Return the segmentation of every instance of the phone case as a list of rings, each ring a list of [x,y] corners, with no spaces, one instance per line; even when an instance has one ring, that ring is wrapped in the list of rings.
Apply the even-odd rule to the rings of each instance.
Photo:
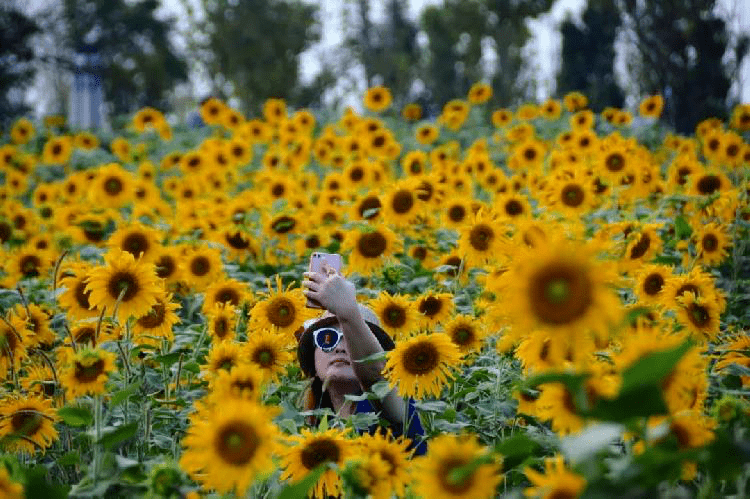
[[[340,254],[332,254],[317,252],[311,254],[309,266],[309,272],[321,272],[322,265],[325,263],[340,272],[342,265],[342,259]],[[310,308],[315,308],[319,309],[324,308],[316,301],[308,298],[306,306]]]

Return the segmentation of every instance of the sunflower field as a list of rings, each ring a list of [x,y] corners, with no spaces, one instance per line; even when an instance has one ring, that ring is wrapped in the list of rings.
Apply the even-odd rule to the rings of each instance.
[[[204,127],[176,125],[154,108],[143,108],[112,132],[76,131],[54,115],[37,124],[21,118],[0,139],[0,320],[0,497],[393,497],[465,498],[748,497],[750,484],[750,104],[737,106],[727,122],[708,118],[689,136],[677,136],[659,124],[664,99],[648,96],[636,110],[609,108],[594,113],[581,93],[510,109],[492,109],[490,87],[478,82],[465,98],[448,102],[439,117],[424,120],[418,104],[395,110],[389,89],[377,86],[365,92],[363,113],[287,109],[283,99],[267,100],[260,117],[246,117],[216,98],[199,108]],[[296,333],[321,311],[307,308],[300,285],[312,250],[343,254],[345,273],[397,346],[373,360],[384,361],[383,380],[351,401],[379,398],[396,386],[400,396],[413,399],[425,431],[427,454],[413,458],[405,441],[359,431],[377,422],[377,414],[335,415],[328,409],[302,410],[308,383],[296,361]]]

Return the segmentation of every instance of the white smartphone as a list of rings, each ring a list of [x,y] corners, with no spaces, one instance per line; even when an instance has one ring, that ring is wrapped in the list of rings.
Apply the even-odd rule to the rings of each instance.
[[[317,252],[313,252],[310,257],[309,270],[311,272],[316,272],[320,273],[324,263],[333,268],[338,272],[340,272],[342,267],[342,258],[340,254],[333,254]],[[307,307],[320,309],[323,307],[316,301],[309,298],[307,300]]]

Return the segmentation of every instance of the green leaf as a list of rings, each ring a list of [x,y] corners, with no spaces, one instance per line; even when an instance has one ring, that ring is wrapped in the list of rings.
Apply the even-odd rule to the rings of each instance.
[[[164,364],[169,367],[178,361],[183,352],[179,351],[175,351],[177,352],[172,352],[167,354],[155,356],[152,360],[158,363]]]
[[[78,427],[91,425],[93,421],[93,416],[87,408],[66,406],[58,410],[58,415],[63,421],[63,422],[69,426]]]
[[[60,466],[69,466],[78,464],[80,461],[80,455],[75,451],[71,451],[66,453],[55,461]]]
[[[101,437],[98,443],[100,443],[106,450],[110,450],[119,444],[131,438],[136,434],[138,427],[137,422],[133,422],[118,427],[113,431]]]
[[[623,372],[622,381],[621,393],[636,390],[644,384],[659,384],[667,375],[671,373],[674,367],[679,361],[693,346],[691,342],[687,341],[670,350],[655,352],[645,355]]]
[[[355,361],[361,363],[368,363],[382,361],[387,358],[387,351],[380,351],[382,352],[377,352],[362,359]]]
[[[124,402],[127,398],[136,393],[142,384],[142,380],[138,380],[125,388],[114,393],[111,399],[110,403],[112,407],[114,407]]]
[[[191,361],[186,363],[182,366],[182,370],[193,373],[194,374],[199,374],[200,372],[200,366],[197,362],[193,361]]]
[[[310,490],[318,481],[325,471],[334,466],[332,463],[325,463],[320,465],[310,472],[301,480],[283,488],[277,497],[277,499],[298,499],[307,497]]]
[[[32,498],[59,499],[64,499],[68,497],[69,486],[63,486],[49,483],[47,476],[48,471],[45,467],[40,465],[26,472],[25,488],[24,491],[25,497]]]
[[[681,240],[689,237],[693,232],[691,227],[688,223],[684,216],[680,215],[675,220],[675,234],[677,238]]]

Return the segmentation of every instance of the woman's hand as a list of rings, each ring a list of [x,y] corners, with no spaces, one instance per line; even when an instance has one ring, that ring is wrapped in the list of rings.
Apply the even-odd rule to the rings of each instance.
[[[356,289],[354,284],[346,279],[334,269],[326,264],[321,267],[321,273],[315,272],[305,272],[302,284],[307,289],[303,292],[305,296],[317,301],[328,311],[338,317],[344,319],[349,318],[358,311],[356,299]]]

